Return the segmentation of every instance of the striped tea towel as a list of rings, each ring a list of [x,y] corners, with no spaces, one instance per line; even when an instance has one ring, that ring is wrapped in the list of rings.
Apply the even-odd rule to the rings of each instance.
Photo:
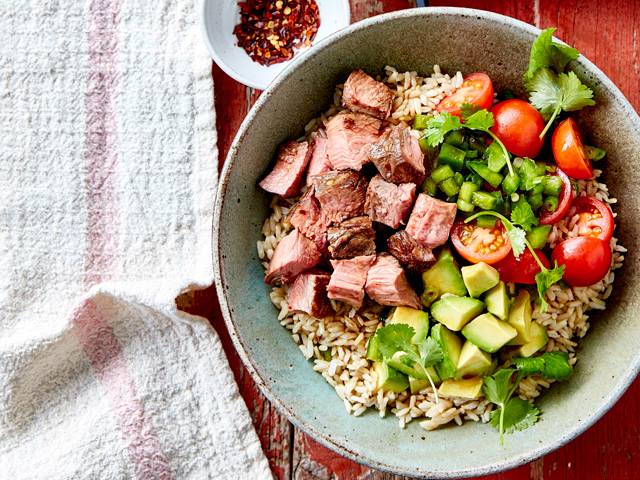
[[[0,5],[0,479],[72,479],[185,478],[259,479],[271,476],[244,403],[238,393],[219,340],[206,320],[176,311],[173,299],[183,290],[210,285],[212,278],[210,235],[217,163],[211,63],[202,46],[194,0],[131,0],[41,1],[1,0]]]

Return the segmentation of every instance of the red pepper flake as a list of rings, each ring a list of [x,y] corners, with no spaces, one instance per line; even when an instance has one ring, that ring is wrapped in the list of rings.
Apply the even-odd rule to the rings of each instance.
[[[320,19],[318,7],[315,0],[247,0],[239,3],[241,21],[234,29],[234,33],[240,45],[254,61],[264,65],[269,65],[286,61],[293,57],[298,49],[310,46],[320,26]]]

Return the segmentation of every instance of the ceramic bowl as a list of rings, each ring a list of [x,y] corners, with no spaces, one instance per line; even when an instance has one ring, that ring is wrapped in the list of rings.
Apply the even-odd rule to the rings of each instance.
[[[333,33],[349,25],[350,21],[350,9],[348,0],[317,0],[320,18],[320,26],[311,48],[298,51],[291,60],[267,66],[254,62],[241,47],[237,46],[236,38],[233,32],[234,27],[240,22],[240,12],[237,0],[201,0],[201,24],[204,40],[210,54],[218,66],[230,76],[236,80],[251,87],[264,90],[276,76],[286,68],[288,64],[310,51],[313,46]]]
[[[239,354],[262,391],[295,425],[330,448],[351,459],[390,472],[434,478],[448,478],[488,474],[524,464],[572,440],[602,416],[613,405],[637,375],[640,363],[639,258],[631,247],[622,270],[616,273],[615,291],[604,313],[592,316],[592,328],[580,343],[579,360],[572,380],[556,385],[537,402],[543,413],[540,422],[528,429],[508,436],[504,447],[500,447],[497,432],[488,425],[471,422],[426,433],[415,423],[401,431],[393,414],[382,420],[374,410],[359,417],[350,416],[334,391],[304,358],[286,330],[278,324],[277,313],[269,300],[269,287],[263,283],[263,269],[257,257],[255,245],[268,210],[269,198],[255,186],[268,168],[279,143],[300,135],[305,124],[329,106],[335,85],[343,81],[352,69],[358,68],[380,73],[385,65],[394,65],[401,71],[429,72],[435,62],[445,71],[486,71],[498,87],[520,87],[530,48],[540,30],[516,20],[487,12],[450,8],[429,8],[382,15],[354,25],[322,42],[313,51],[290,66],[259,99],[240,128],[228,156],[217,195],[214,223],[214,253],[217,286],[223,313]],[[640,232],[640,190],[638,153],[640,149],[640,118],[615,85],[591,62],[582,56],[573,66],[580,77],[594,89],[597,106],[580,112],[578,120],[590,142],[607,150],[605,180],[618,201],[618,235],[622,244],[633,247]]]

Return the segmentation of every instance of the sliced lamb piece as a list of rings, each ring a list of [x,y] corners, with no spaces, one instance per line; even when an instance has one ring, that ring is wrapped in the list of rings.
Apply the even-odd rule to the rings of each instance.
[[[422,307],[419,298],[409,283],[404,272],[397,259],[388,254],[380,254],[368,270],[367,279],[365,289],[368,296],[373,300],[381,305],[396,306],[406,306],[418,309]]]
[[[313,177],[312,182],[315,192],[315,196],[318,200],[324,217],[329,225],[332,222],[337,222],[363,214],[367,185],[367,180],[357,172],[348,170],[344,171],[331,171],[321,175]]]
[[[291,283],[297,275],[317,265],[322,260],[322,255],[313,241],[307,238],[295,228],[279,242],[274,252],[265,277],[265,283],[285,283],[283,284]]]
[[[406,231],[422,245],[427,248],[432,249],[445,243],[449,236],[450,230],[456,217],[457,207],[455,203],[450,203],[442,201],[425,194],[419,194],[407,224]]]
[[[430,264],[434,262],[435,258],[431,250],[422,246],[410,235],[405,230],[401,230],[390,237],[387,241],[388,252],[393,255],[403,266],[411,270],[420,272],[426,270]]]
[[[397,184],[404,183],[411,183],[420,184],[424,180],[425,174],[424,155],[421,150],[418,141],[410,132],[410,128],[399,125],[395,125],[386,130],[381,136],[379,141],[372,146],[369,153],[369,158],[375,165],[380,173],[386,180]]]
[[[330,277],[329,273],[321,271],[310,271],[299,275],[295,280],[288,293],[288,302],[289,310],[298,312],[302,312],[318,318],[323,318],[332,314],[333,310],[327,296],[327,288]]]
[[[311,185],[311,177],[317,175],[325,173],[331,170],[331,165],[328,158],[327,147],[328,140],[324,129],[321,129],[311,135],[312,139],[311,146],[313,150],[311,158],[308,166],[306,180],[306,185]]]
[[[358,308],[362,305],[364,298],[364,290],[367,278],[368,270],[375,260],[375,255],[368,255],[342,260],[332,260],[331,263],[334,270],[331,276],[327,289],[329,298],[347,303],[354,307]]]
[[[386,225],[392,228],[397,229],[407,218],[411,210],[415,197],[416,185],[411,183],[407,183],[396,185],[385,180],[380,175],[376,175],[370,182],[367,189],[365,208],[365,212],[372,220]]]
[[[312,186],[292,208],[289,213],[288,219],[291,224],[308,238],[315,242],[319,250],[326,252],[327,240],[327,224],[321,211],[320,204],[315,196],[313,187]]]
[[[328,249],[331,257],[335,259],[350,258],[359,256],[375,254],[376,250],[375,239],[375,232],[372,226],[372,222],[370,218],[366,216],[361,216],[346,220],[332,227],[329,227],[327,231]]]
[[[260,187],[268,192],[276,194],[286,198],[292,197],[298,194],[301,181],[308,163],[311,157],[312,152],[307,141],[300,142],[290,141],[280,146],[278,151],[276,163],[271,172],[259,183]]]
[[[393,99],[393,93],[387,86],[371,77],[361,70],[355,70],[349,76],[344,85],[342,100],[343,105],[353,111],[368,114],[383,120],[387,118],[391,111]]]
[[[360,172],[363,165],[369,162],[369,152],[371,145],[378,141],[381,121],[367,115],[356,113],[352,113],[344,111],[330,119],[326,126],[327,140],[327,151],[330,162],[334,170],[352,169]]]

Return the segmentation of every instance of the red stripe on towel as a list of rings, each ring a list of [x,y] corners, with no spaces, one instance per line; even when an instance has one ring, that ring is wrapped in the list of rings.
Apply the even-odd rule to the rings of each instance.
[[[119,211],[115,189],[117,161],[115,99],[118,76],[116,68],[116,59],[118,47],[118,23],[121,0],[91,0],[89,6],[88,30],[89,64],[85,98],[86,116],[85,134],[86,138],[85,150],[87,206],[88,210],[88,242],[84,268],[85,276],[84,281],[87,288],[113,277],[113,259],[118,252],[118,217],[113,213]],[[144,406],[137,392],[133,376],[124,357],[122,347],[110,324],[100,312],[94,301],[88,300],[81,305],[74,314],[74,330],[97,378],[101,383],[113,406],[116,419],[129,452],[138,479],[173,479],[169,463],[151,422],[145,417]],[[107,456],[111,452],[101,452]]]

